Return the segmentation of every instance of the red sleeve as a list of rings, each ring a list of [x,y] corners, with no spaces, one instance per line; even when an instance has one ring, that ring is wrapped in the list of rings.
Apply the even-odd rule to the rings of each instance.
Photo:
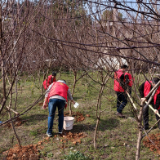
[[[51,83],[52,75],[49,75],[47,79],[47,89],[48,87],[52,82]]]

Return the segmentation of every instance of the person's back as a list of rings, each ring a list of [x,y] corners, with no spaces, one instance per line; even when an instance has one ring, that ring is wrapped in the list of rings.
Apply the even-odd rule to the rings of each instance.
[[[122,78],[122,76],[124,73],[122,69],[120,69],[116,71],[114,75],[114,90],[117,92],[124,92],[124,90],[122,86],[122,84],[124,80],[124,78]]]

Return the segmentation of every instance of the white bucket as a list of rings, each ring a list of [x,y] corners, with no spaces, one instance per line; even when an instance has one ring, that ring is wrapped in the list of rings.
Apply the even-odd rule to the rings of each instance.
[[[64,128],[66,130],[71,130],[73,127],[74,121],[74,117],[71,117],[67,116],[69,117],[64,117],[63,129]]]

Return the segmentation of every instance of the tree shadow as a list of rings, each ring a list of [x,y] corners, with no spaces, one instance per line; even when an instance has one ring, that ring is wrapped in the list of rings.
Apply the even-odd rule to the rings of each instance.
[[[112,118],[111,118],[104,120],[100,120],[100,122],[98,128],[99,131],[112,130],[118,126],[120,122],[118,119]],[[74,126],[73,124],[73,129],[71,130],[66,131],[68,130],[66,130],[64,131],[69,132],[76,133],[90,131],[94,131],[96,126],[96,124],[75,124]]]
[[[83,97],[78,96],[74,96],[74,100],[76,101],[82,98]]]
[[[98,130],[103,131],[108,130],[112,130],[118,126],[120,122],[118,119],[112,118],[111,118],[104,120],[100,120],[99,126]]]
[[[65,130],[65,132],[79,133],[81,132],[92,131],[94,130],[93,125],[87,124],[75,124],[77,125],[73,125],[73,129],[71,130]]]
[[[38,121],[43,120],[47,120],[48,116],[49,115],[41,114],[36,114],[32,115],[23,117],[21,117],[22,119],[27,121],[28,122]]]

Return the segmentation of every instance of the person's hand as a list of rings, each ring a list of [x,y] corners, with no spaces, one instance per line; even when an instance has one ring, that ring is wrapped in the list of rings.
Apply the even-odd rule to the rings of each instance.
[[[146,98],[141,98],[141,105],[143,105],[146,100]]]
[[[47,107],[47,105],[45,104],[43,104],[42,109],[46,109]]]
[[[129,91],[125,90],[125,93],[128,94],[128,92]]]
[[[158,114],[159,113],[157,109],[155,109],[154,112],[156,114]]]
[[[73,99],[72,102],[74,105],[76,103]]]

